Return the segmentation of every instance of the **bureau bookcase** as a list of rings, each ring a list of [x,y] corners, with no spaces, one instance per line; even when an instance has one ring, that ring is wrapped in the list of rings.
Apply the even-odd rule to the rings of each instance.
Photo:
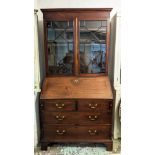
[[[46,76],[43,82],[40,98],[39,108],[40,110],[41,149],[46,150],[48,145],[56,143],[103,143],[107,148],[107,150],[112,150],[112,116],[113,98],[111,86],[108,74],[108,57],[110,37],[110,23],[109,21],[111,8],[99,8],[97,9],[40,9],[43,13],[44,31],[45,62]]]

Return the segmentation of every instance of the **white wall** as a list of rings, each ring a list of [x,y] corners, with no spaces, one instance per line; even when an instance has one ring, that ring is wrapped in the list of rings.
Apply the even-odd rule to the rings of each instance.
[[[112,13],[111,11],[112,17],[113,15],[116,11],[120,11],[121,5],[121,0],[35,0],[35,9],[46,8],[113,8],[113,9]]]
[[[45,8],[104,8],[109,7],[118,9],[119,7],[120,9],[121,1],[119,0],[38,0],[38,7]]]

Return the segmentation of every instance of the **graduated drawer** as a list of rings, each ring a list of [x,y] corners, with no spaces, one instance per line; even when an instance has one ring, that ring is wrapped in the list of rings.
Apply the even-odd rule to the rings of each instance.
[[[79,100],[78,103],[78,111],[100,111],[111,112],[112,110],[112,101],[106,100]]]
[[[90,112],[54,112],[44,111],[46,112],[42,112],[42,117],[43,123],[50,124],[79,124],[77,125],[82,124],[111,124],[111,114],[110,114],[106,112],[92,112],[94,113]]]
[[[74,142],[80,140],[84,142],[84,141],[93,140],[110,139],[111,137],[111,125],[99,125],[93,126],[89,125],[81,126],[61,125],[44,125],[44,140],[57,141],[61,140],[62,141],[71,141],[73,140]]]
[[[41,100],[40,106],[42,107],[40,108],[46,111],[74,111],[75,109],[75,101],[73,100]]]

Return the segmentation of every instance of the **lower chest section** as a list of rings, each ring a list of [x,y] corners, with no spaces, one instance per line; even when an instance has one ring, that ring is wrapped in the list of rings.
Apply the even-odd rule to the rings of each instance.
[[[65,141],[70,142],[81,141],[79,142],[95,141],[99,141],[105,139],[110,139],[111,137],[112,121],[112,112],[113,100],[97,100],[93,99],[93,100],[86,99],[84,100],[80,99],[76,100],[70,100],[40,100],[40,110],[41,132],[41,139],[44,141],[52,141],[57,142],[61,141],[61,142]]]

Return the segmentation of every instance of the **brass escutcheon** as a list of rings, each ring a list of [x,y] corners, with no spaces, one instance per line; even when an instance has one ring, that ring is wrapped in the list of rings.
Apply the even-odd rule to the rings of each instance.
[[[80,81],[78,79],[74,79],[76,80],[73,80],[73,82],[75,85],[79,84]]]

